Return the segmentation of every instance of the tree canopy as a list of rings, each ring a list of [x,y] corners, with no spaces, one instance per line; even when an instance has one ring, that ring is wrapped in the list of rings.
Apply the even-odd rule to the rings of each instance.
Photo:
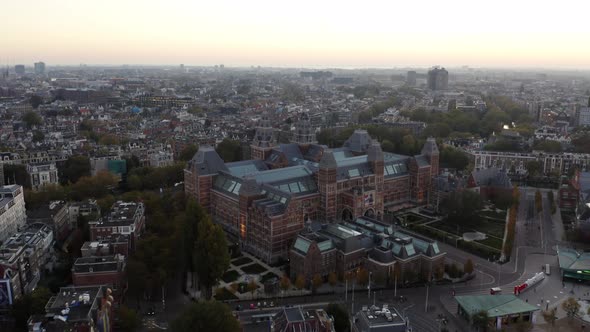
[[[350,321],[348,313],[346,309],[341,304],[333,303],[329,303],[326,309],[327,314],[334,318],[334,327],[336,332],[346,332],[350,330]]]
[[[440,152],[440,160],[441,166],[451,168],[458,170],[465,170],[469,163],[469,159],[468,155],[464,152],[458,149],[454,148],[450,146],[445,146]]]
[[[171,326],[173,331],[182,332],[207,332],[211,331],[226,332],[238,332],[240,329],[240,325],[236,318],[232,315],[230,308],[225,304],[215,301],[208,301],[190,304],[172,323]]]
[[[193,255],[195,271],[199,277],[199,281],[205,288],[206,299],[211,297],[211,289],[218,281],[224,273],[229,268],[230,262],[230,256],[226,239],[224,232],[220,225],[215,224],[207,217],[202,220],[200,220],[197,227],[198,231],[194,247]]]
[[[216,151],[225,162],[231,162],[238,161],[242,160],[242,149],[239,141],[233,140],[227,138],[217,145]]]
[[[189,145],[188,145],[182,150],[180,154],[179,159],[183,161],[187,161],[191,160],[198,150],[198,145],[196,144],[191,144]]]
[[[76,183],[80,178],[85,176],[89,178],[91,171],[90,161],[88,157],[78,155],[80,156],[72,156],[67,159],[64,166],[61,170],[60,179],[61,184]]]
[[[43,122],[41,116],[34,111],[29,111],[24,114],[22,119],[25,123],[27,127],[29,129],[35,126],[40,126]]]
[[[467,190],[457,192],[453,192],[444,200],[442,205],[443,209],[447,214],[450,221],[460,223],[468,222],[474,218],[482,207],[482,201],[480,195],[474,192]]]

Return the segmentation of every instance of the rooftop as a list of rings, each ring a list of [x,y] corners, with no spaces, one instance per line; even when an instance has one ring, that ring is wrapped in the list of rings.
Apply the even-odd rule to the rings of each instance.
[[[474,314],[481,311],[486,311],[490,318],[529,312],[540,310],[535,306],[531,305],[511,294],[506,295],[482,295],[456,296],[455,298],[459,305],[461,307],[470,315]]]

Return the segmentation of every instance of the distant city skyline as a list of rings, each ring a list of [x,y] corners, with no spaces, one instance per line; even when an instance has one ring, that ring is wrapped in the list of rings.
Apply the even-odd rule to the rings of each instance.
[[[49,65],[166,65],[183,64],[190,66],[222,64],[233,67],[242,66],[330,68],[363,68],[428,67],[433,65],[508,68],[590,69],[590,27],[586,22],[590,4],[571,0],[560,1],[558,5],[548,1],[496,1],[490,7],[465,0],[396,2],[386,1],[368,1],[359,6],[356,2],[338,1],[301,1],[294,3],[282,3],[264,0],[242,2],[225,0],[202,3],[182,0],[106,1],[96,2],[58,0],[49,2],[38,0],[10,0],[2,5],[0,65],[24,64],[31,67],[34,62],[42,61]]]

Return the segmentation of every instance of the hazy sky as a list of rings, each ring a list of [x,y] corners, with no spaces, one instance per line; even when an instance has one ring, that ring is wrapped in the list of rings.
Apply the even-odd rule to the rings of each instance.
[[[223,64],[230,66],[355,67],[444,66],[467,65],[477,67],[533,67],[590,68],[590,0],[533,0],[432,0],[344,1],[312,0],[283,1],[243,0],[236,1],[220,0],[1,0],[0,13],[0,62],[31,64],[39,59],[49,64],[173,64],[200,65]]]

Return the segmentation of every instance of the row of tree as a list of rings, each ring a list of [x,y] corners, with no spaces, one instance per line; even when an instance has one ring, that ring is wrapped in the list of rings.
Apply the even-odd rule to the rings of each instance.
[[[505,258],[508,259],[511,255],[513,247],[515,235],[517,214],[519,205],[520,197],[520,192],[517,186],[514,186],[512,195],[514,199],[511,208],[510,206],[508,221],[506,228],[506,232],[505,241],[503,245],[502,252]]]

